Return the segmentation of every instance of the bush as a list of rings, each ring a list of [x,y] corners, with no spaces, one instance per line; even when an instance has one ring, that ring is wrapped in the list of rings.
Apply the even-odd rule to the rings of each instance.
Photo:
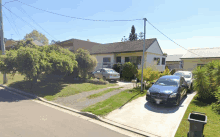
[[[127,62],[123,65],[122,76],[125,80],[131,81],[130,80],[133,78],[131,77],[135,77],[137,75],[138,71],[137,66],[136,67],[133,63],[129,62]]]
[[[212,104],[212,110],[218,114],[220,114],[220,101],[217,102]]]
[[[161,73],[159,71],[155,71],[150,67],[149,67],[143,70],[143,81],[145,81],[149,83],[153,82],[161,76]],[[141,76],[142,72],[141,74],[142,70],[140,69],[139,68],[137,76],[139,80],[140,79],[141,81]]]
[[[102,84],[105,85],[110,83],[107,81],[102,80],[100,79],[101,80],[95,79],[87,79],[86,81],[90,83],[97,84]]]
[[[166,67],[163,73],[160,74],[160,78],[161,76],[170,75],[170,69],[169,71],[168,67]]]
[[[85,50],[84,50],[80,48],[80,49],[77,50],[76,55],[76,60],[78,63],[78,71],[81,76],[81,77],[86,78],[88,74],[88,72],[90,72],[94,70],[97,65],[97,61],[96,58],[90,55],[89,51]]]
[[[120,73],[120,72],[122,68],[122,64],[116,63],[118,64],[114,64],[112,68],[113,69],[117,72]]]

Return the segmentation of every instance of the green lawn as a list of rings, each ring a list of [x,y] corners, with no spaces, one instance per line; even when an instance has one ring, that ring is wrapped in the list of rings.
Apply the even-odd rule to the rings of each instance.
[[[115,95],[114,95],[107,99],[101,102],[99,102],[86,108],[81,111],[86,112],[90,112],[97,115],[102,116],[106,115],[112,111],[118,108],[122,107],[129,102],[133,100],[139,98],[137,97],[145,96],[146,94],[146,90],[142,93],[139,92],[141,91],[140,86],[139,88],[129,89],[121,92]]]
[[[122,88],[123,87],[118,87],[120,88],[111,88],[101,92],[94,94],[91,95],[86,98],[89,98],[90,99],[98,97],[103,95],[109,92]]]
[[[220,115],[217,114],[212,111],[211,106],[193,99],[189,105],[186,111],[178,129],[176,133],[175,137],[187,137],[187,134],[189,130],[189,126],[188,117],[190,112],[191,114],[191,111],[196,111],[204,113],[207,115],[207,124],[205,125],[204,132],[205,137],[220,137]]]
[[[41,78],[41,80],[39,80],[37,84],[33,85],[32,90],[30,82],[26,81],[24,81],[24,76],[18,74],[14,76],[14,79],[12,79],[11,75],[7,75],[8,81],[7,86],[16,88],[22,90],[26,92],[32,93],[41,97],[43,97],[48,100],[53,100],[57,98],[58,97],[64,97],[76,94],[82,92],[86,92],[88,91],[100,89],[112,86],[116,86],[116,84],[100,85],[88,83],[77,82],[77,83],[70,79],[69,80],[65,80],[58,78],[55,77],[51,78]],[[0,74],[0,79],[1,85],[3,82],[3,76],[4,75]]]

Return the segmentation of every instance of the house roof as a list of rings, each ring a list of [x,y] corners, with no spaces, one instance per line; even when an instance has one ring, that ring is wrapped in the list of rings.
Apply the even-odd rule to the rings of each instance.
[[[36,45],[40,46],[44,46],[45,45],[40,42],[36,40],[35,40],[32,42]]]
[[[194,49],[190,49],[189,52],[188,50],[186,54],[181,57],[181,59],[194,58],[212,58],[216,57],[219,58],[220,56],[220,47],[215,47],[213,48],[204,48]]]
[[[178,54],[174,55],[167,55],[166,61],[181,61],[181,59],[180,58],[184,55],[182,54]]]
[[[89,50],[91,54],[98,54],[109,53],[113,53],[130,52],[139,51],[143,51],[143,40],[138,40],[136,41],[131,41],[121,42],[111,43],[105,44],[95,45],[89,49],[87,50]],[[155,40],[156,42],[156,38],[151,38],[153,39],[146,39],[145,42],[145,50],[147,50],[151,45]]]

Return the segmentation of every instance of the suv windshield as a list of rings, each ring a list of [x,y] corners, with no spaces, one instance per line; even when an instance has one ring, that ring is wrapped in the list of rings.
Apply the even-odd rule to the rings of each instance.
[[[176,79],[172,79],[164,78],[160,78],[155,84],[155,85],[168,86],[178,86],[178,81],[180,80]]]
[[[191,74],[186,74],[185,73],[184,78],[191,78]]]

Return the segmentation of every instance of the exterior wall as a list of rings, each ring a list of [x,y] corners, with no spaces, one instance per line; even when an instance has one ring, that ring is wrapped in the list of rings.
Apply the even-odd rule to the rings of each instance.
[[[160,47],[157,41],[155,41],[147,50],[147,52],[156,54],[163,55],[163,52],[162,52]]]
[[[183,61],[183,70],[186,71],[193,71],[193,69],[197,67],[197,64],[206,64],[211,61],[214,60],[220,60],[220,58],[209,58],[205,59],[182,59]]]
[[[103,65],[102,67],[103,59],[105,57],[110,57],[111,59],[111,64],[113,64],[115,60],[114,59],[114,54],[99,54],[95,55],[91,55],[95,57],[96,57],[98,63],[97,64],[97,68],[96,66],[95,70],[99,69],[103,67],[107,67],[107,65]]]
[[[166,60],[166,56],[165,56],[158,54],[148,53],[147,51],[147,55],[146,59],[147,59],[146,63],[146,67],[152,67],[154,70],[163,71],[165,70]],[[158,65],[153,61],[154,57],[156,57],[160,58],[160,65]],[[163,56],[165,59],[165,65],[162,65],[162,60]]]
[[[166,63],[166,67],[167,65],[169,69],[181,69],[180,66],[180,61],[167,61]]]

